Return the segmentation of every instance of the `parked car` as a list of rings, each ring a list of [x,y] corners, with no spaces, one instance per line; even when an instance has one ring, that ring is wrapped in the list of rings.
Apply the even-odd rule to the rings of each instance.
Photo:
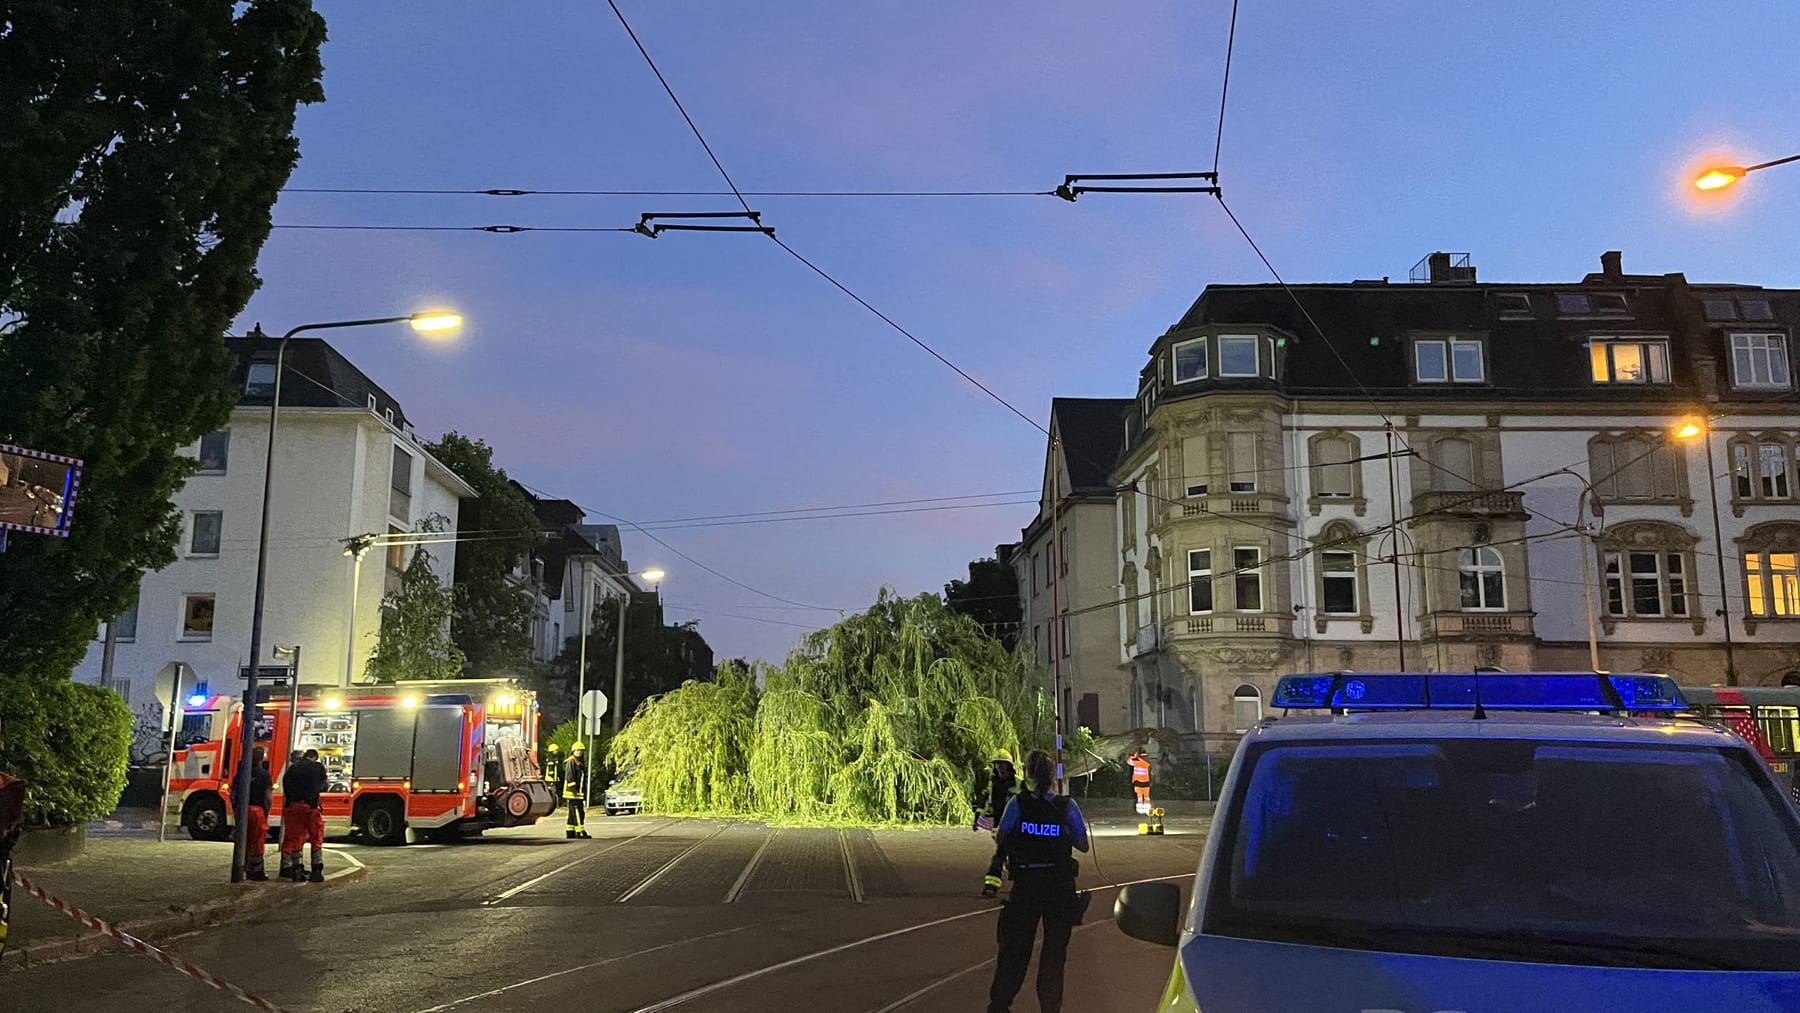
[[[614,780],[604,793],[603,802],[605,811],[607,816],[624,815],[634,815],[640,812],[642,807],[642,793],[641,789],[623,784],[623,777]]]

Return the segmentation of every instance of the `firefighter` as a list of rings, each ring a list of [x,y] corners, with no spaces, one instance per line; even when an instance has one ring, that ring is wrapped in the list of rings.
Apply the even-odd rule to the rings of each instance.
[[[327,784],[327,776],[323,765],[318,762],[316,750],[309,750],[291,759],[283,778],[284,804],[280,875],[297,883],[323,883],[323,820],[320,808],[321,796]],[[301,861],[302,846],[308,844],[311,850],[311,873],[309,878]]]
[[[1026,975],[1039,921],[1044,929],[1036,987],[1041,1012],[1060,1013],[1062,1007],[1063,973],[1069,939],[1085,905],[1075,889],[1079,867],[1071,852],[1089,850],[1088,832],[1083,816],[1073,799],[1053,793],[1054,767],[1049,753],[1035,749],[1027,758],[1025,771],[1030,787],[1009,801],[998,828],[999,845],[1008,852],[1013,884],[997,925],[998,954],[989,996],[988,1013],[1008,1013]]]
[[[978,778],[974,792],[975,797],[983,799],[983,804],[975,805],[975,828],[994,830],[1011,799],[1019,790],[1010,751],[998,750],[991,762],[988,783],[984,792]],[[987,870],[981,895],[985,898],[995,897],[1002,883],[1001,876],[1006,853],[998,846],[996,831],[996,847]]]
[[[272,779],[265,749],[259,746],[253,750],[246,828],[244,867],[246,878],[253,881],[268,881],[265,866],[265,851],[268,834],[268,815],[271,805]]]
[[[1136,801],[1135,806],[1136,812],[1141,815],[1148,815],[1152,807],[1150,799],[1151,765],[1146,753],[1141,749],[1132,753],[1127,761],[1133,771],[1131,779]]]
[[[560,747],[552,741],[547,747],[546,757],[543,764],[543,773],[552,797],[552,813],[561,800],[562,774],[562,759],[560,755]]]
[[[563,788],[562,795],[567,804],[566,837],[570,839],[591,839],[585,828],[586,779],[585,748],[580,741],[572,746],[570,756],[562,770]]]

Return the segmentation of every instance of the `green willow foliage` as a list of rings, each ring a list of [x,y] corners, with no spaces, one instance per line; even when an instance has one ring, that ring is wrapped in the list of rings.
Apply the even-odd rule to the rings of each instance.
[[[969,618],[951,611],[933,594],[903,600],[885,589],[870,609],[806,638],[782,667],[722,666],[717,683],[691,682],[644,703],[614,745],[614,758],[644,792],[646,807],[662,811],[744,814],[778,821],[852,823],[959,823],[967,817],[972,776],[998,751],[1048,747],[1053,737],[1053,713],[1040,671],[1022,655],[1010,653]]]

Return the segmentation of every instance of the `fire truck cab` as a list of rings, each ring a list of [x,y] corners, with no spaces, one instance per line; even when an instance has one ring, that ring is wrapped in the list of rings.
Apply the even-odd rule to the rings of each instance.
[[[538,714],[534,693],[511,680],[455,680],[370,686],[302,686],[295,696],[279,688],[261,699],[254,741],[266,750],[275,784],[270,826],[279,827],[283,805],[281,782],[290,751],[316,749],[329,777],[321,802],[328,834],[352,833],[373,844],[404,843],[408,831],[436,836],[474,836],[489,828],[529,825],[552,810],[555,803],[535,756]],[[189,744],[176,752],[164,819],[177,819],[197,840],[229,837],[242,707],[213,696],[185,712],[182,735]]]

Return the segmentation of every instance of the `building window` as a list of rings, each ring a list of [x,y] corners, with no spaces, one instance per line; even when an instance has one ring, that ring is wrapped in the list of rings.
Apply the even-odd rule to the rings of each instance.
[[[1590,296],[1590,303],[1594,314],[1609,316],[1625,316],[1630,314],[1625,295],[1615,293],[1595,293]]]
[[[1680,449],[1669,445],[1658,434],[1598,435],[1589,444],[1589,474],[1595,493],[1604,502],[1657,502],[1686,501],[1688,494],[1686,464]]]
[[[229,430],[221,430],[204,436],[200,440],[198,459],[198,473],[215,475],[226,473],[229,453]]]
[[[1136,568],[1134,564],[1127,562],[1121,572],[1120,584],[1125,624],[1125,640],[1130,643],[1135,640],[1140,624],[1140,603]]]
[[[245,391],[246,398],[255,399],[267,399],[273,397],[276,383],[276,367],[273,361],[249,363],[246,370]]]
[[[1560,292],[1555,295],[1559,315],[1568,316],[1581,316],[1591,314],[1592,310],[1591,302],[1587,294],[1572,292]]]
[[[1461,608],[1465,611],[1501,611],[1505,610],[1504,569],[1501,554],[1486,545],[1461,550],[1458,559],[1458,570]]]
[[[1791,498],[1793,449],[1786,440],[1777,436],[1765,436],[1758,442],[1732,442],[1731,447],[1734,498],[1740,501],[1765,500],[1786,500]]]
[[[1239,547],[1233,549],[1235,607],[1238,612],[1260,612],[1264,610],[1263,590],[1260,569],[1261,549],[1253,547]]]
[[[211,594],[189,594],[184,597],[180,639],[184,641],[210,641],[212,638],[215,614],[215,596]]]
[[[1196,615],[1210,614],[1214,610],[1211,558],[1210,550],[1203,549],[1188,551],[1188,568],[1189,614]]]
[[[1731,338],[1734,385],[1740,388],[1769,388],[1784,389],[1790,386],[1790,377],[1786,351],[1785,336],[1778,334],[1732,334]]]
[[[137,631],[139,612],[139,601],[134,601],[130,606],[111,621],[115,640],[122,642],[134,641]]]
[[[222,512],[214,511],[194,512],[192,520],[189,555],[194,556],[217,556],[220,552],[222,536]]]
[[[1042,552],[1033,552],[1032,557],[1032,588],[1034,597],[1039,595],[1041,587],[1046,585],[1044,563]]]
[[[1069,570],[1069,532],[1065,529],[1060,534],[1056,552],[1059,574],[1067,577]]]
[[[405,520],[410,519],[410,504],[412,489],[413,457],[397,445],[393,449],[390,502],[390,515]]]
[[[1667,342],[1662,340],[1647,341],[1615,339],[1591,339],[1589,343],[1592,379],[1596,383],[1668,383],[1670,379]]]
[[[1757,322],[1772,321],[1774,317],[1771,304],[1768,299],[1745,299],[1738,302],[1743,320]]]
[[[1613,293],[1560,292],[1555,295],[1560,316],[1629,316],[1629,307],[1623,294]]]
[[[1479,488],[1480,482],[1477,472],[1478,452],[1472,440],[1460,437],[1445,437],[1434,441],[1430,448],[1431,456],[1425,463],[1430,470],[1430,486],[1437,491],[1465,492]]]
[[[1346,435],[1314,437],[1312,448],[1312,476],[1313,496],[1323,498],[1352,498],[1357,494],[1357,466],[1354,462],[1358,448],[1355,438]]]
[[[1071,655],[1070,642],[1070,617],[1065,610],[1058,620],[1059,635],[1062,656],[1066,658]]]
[[[1137,539],[1137,509],[1136,504],[1137,494],[1134,487],[1129,486],[1120,494],[1123,533],[1122,544],[1127,547],[1135,547]]]
[[[1174,371],[1174,381],[1178,384],[1208,377],[1208,350],[1207,339],[1200,338],[1176,343],[1173,347]]]
[[[1440,383],[1447,382],[1474,383],[1485,382],[1485,372],[1482,342],[1475,339],[1426,339],[1413,342],[1416,379],[1422,383]]]
[[[1714,322],[1735,321],[1739,319],[1737,303],[1729,298],[1708,298],[1703,300],[1703,310],[1705,319]]]
[[[1218,338],[1220,354],[1219,377],[1255,377],[1260,375],[1260,350],[1261,338],[1254,335],[1222,335]]]
[[[1744,555],[1744,563],[1750,615],[1789,617],[1800,615],[1800,557],[1792,552],[1751,552]]]
[[[386,559],[384,593],[392,594],[400,590],[403,575],[407,565],[406,544],[397,538],[405,534],[400,528],[390,525],[388,529],[390,540],[387,546]],[[538,561],[534,559],[533,579],[541,582],[542,576]]]
[[[1686,617],[1689,613],[1686,579],[1688,569],[1684,552],[1641,551],[1623,552],[1609,551],[1604,554],[1604,574],[1607,614],[1619,617]]]
[[[1359,615],[1359,602],[1356,557],[1351,551],[1327,551],[1322,553],[1322,608],[1325,613],[1335,615]]]
[[[1257,433],[1229,433],[1227,445],[1229,460],[1228,489],[1233,494],[1255,493],[1257,489],[1257,479],[1260,468],[1260,438]]]
[[[1499,316],[1506,318],[1528,318],[1533,316],[1533,310],[1530,295],[1526,293],[1497,293],[1496,298],[1496,304]]]
[[[1262,716],[1262,703],[1259,690],[1253,685],[1243,684],[1233,691],[1233,717],[1234,729],[1239,732],[1245,732],[1259,723]]]

